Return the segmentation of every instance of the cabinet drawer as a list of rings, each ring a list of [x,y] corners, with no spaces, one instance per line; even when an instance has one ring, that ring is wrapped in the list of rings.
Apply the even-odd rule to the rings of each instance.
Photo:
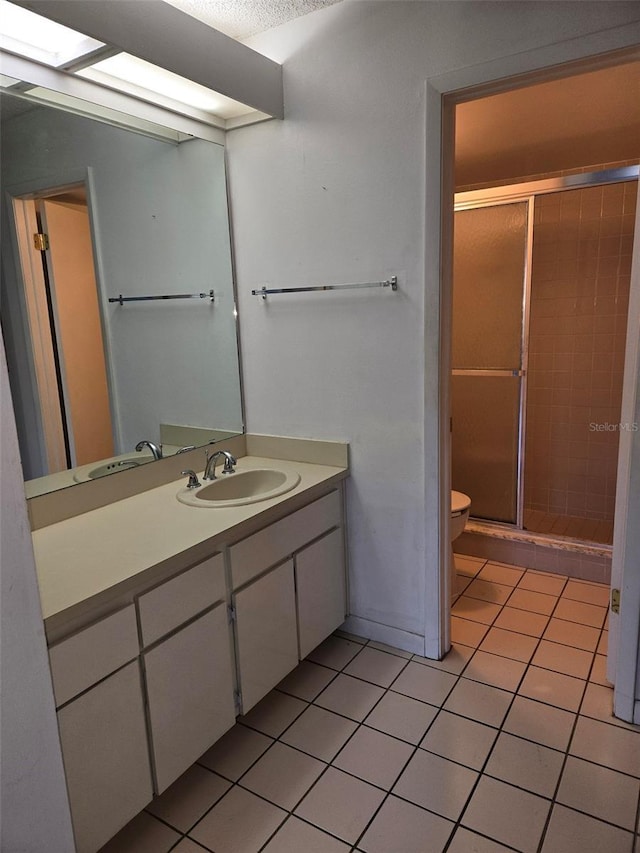
[[[130,605],[101,620],[56,644],[49,649],[49,655],[56,706],[60,706],[136,657],[138,653],[138,639],[134,605]]]
[[[143,645],[147,646],[181,625],[215,603],[225,598],[225,584],[224,561],[222,554],[216,555],[138,597],[138,607]]]
[[[329,494],[232,546],[230,550],[232,578],[232,584],[234,590],[251,580],[267,568],[281,561],[306,544],[331,528],[341,524],[341,507],[340,492],[334,491]]]

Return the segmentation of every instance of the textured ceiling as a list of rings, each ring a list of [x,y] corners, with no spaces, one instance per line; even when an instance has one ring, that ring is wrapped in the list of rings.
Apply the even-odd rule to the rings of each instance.
[[[295,18],[334,4],[342,0],[165,0],[175,7],[235,39],[244,39],[279,25]]]

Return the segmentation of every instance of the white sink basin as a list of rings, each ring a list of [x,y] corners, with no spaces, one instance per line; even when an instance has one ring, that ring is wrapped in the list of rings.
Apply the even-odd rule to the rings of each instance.
[[[289,473],[275,469],[253,469],[226,475],[221,475],[211,483],[206,482],[201,486],[194,489],[182,488],[177,494],[177,499],[186,505],[198,507],[216,507],[220,508],[244,505],[270,499],[281,495],[293,489],[300,482],[300,475],[296,472]]]

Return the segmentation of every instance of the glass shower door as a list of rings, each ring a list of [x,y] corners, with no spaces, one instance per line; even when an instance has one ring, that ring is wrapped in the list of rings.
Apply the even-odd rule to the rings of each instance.
[[[523,393],[526,272],[527,266],[528,200],[456,211],[454,222],[452,369],[452,488],[471,496],[471,515],[478,518],[517,524],[520,484],[521,402]]]

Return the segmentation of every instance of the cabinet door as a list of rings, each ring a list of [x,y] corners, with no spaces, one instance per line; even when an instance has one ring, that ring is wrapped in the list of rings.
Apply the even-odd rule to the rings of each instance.
[[[346,600],[344,555],[342,529],[338,528],[296,554],[296,581],[300,659],[304,658],[345,620]]]
[[[152,789],[139,664],[135,660],[59,710],[58,721],[75,837],[77,853],[95,853],[152,799]]]
[[[298,664],[293,560],[288,560],[235,594],[237,656],[243,713],[246,713]]]
[[[234,687],[232,676],[230,638],[226,606],[222,603],[143,655],[144,660],[157,794],[161,793],[235,723]]]

